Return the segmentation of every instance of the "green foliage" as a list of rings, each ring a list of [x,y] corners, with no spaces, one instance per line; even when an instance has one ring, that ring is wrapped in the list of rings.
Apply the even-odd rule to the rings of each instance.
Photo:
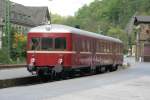
[[[6,64],[10,63],[10,61],[8,57],[8,53],[7,49],[0,49],[0,64]]]
[[[3,49],[1,50],[0,51],[0,63],[8,64],[9,63],[20,63],[25,59],[26,53],[26,40],[27,42],[26,38],[27,39],[25,35],[22,34],[24,33],[18,33],[18,32],[15,28],[11,28],[10,41],[10,48],[9,53],[10,51],[10,55],[8,57],[8,45],[6,39],[7,41],[7,36],[5,36],[3,45]]]
[[[26,49],[27,37],[24,35],[20,33],[15,33],[13,37],[14,39],[13,43],[12,44],[11,57],[13,60],[17,60],[19,58],[20,59],[26,56]]]
[[[123,41],[125,49],[126,48],[128,47],[128,41],[127,43],[128,39],[128,35],[119,27],[110,27],[110,29],[109,29],[107,34],[112,37],[117,38]]]
[[[53,14],[51,15],[52,23],[59,24],[57,23],[62,24],[63,24],[65,20],[65,17],[63,17],[57,14]]]
[[[56,21],[54,17],[54,22],[57,23],[59,23],[69,25],[71,26],[80,25],[81,29],[82,29],[98,33],[102,33],[102,34],[114,37],[121,39],[124,43],[124,44],[126,48],[128,44],[129,36],[124,31],[125,27],[126,27],[130,20],[133,15],[150,15],[150,0],[96,0],[91,3],[92,4],[86,5],[85,5],[77,11],[73,17],[64,17],[66,18],[59,16],[58,18],[56,15],[57,20]],[[134,44],[135,42],[135,34],[134,31],[132,35],[131,33],[131,44]]]

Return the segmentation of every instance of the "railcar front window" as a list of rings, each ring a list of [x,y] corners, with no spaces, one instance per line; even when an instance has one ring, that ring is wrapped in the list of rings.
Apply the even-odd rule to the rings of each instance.
[[[42,46],[41,49],[44,50],[52,50],[53,46],[53,40],[50,38],[42,38],[41,45]]]
[[[63,50],[66,49],[66,39],[64,38],[55,38],[55,49]]]
[[[40,50],[40,38],[32,38],[31,41],[31,50]]]

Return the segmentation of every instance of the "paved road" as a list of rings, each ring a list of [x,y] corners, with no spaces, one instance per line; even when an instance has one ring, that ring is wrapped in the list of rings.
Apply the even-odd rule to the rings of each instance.
[[[150,94],[149,96],[150,90],[150,63],[137,63],[133,62],[131,67],[127,68],[128,69],[121,70],[114,72],[97,75],[85,77],[74,79],[67,80],[49,83],[40,84],[31,86],[16,87],[3,89],[0,90],[0,100],[51,100],[150,100]]]

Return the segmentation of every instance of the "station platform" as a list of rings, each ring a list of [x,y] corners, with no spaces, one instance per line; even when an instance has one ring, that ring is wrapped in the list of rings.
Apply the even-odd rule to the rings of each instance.
[[[26,68],[14,68],[12,69],[1,69],[0,72],[0,80],[9,79],[17,78],[24,77],[32,76],[32,74],[28,72]]]

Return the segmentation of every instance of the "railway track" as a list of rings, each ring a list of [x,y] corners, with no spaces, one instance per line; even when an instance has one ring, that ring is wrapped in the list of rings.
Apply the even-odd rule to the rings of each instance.
[[[57,81],[59,80],[53,80],[46,78],[42,78],[35,76],[29,76],[27,77],[23,77],[11,79],[6,79],[0,80],[0,89],[5,88],[19,86],[33,85],[38,84],[49,82]]]
[[[18,68],[26,67],[26,64],[6,64],[8,65],[4,64],[0,64],[0,70],[5,69]]]
[[[65,80],[79,77],[83,77],[84,76],[79,76],[79,75],[75,77],[68,77],[64,79],[60,78],[55,79],[51,79],[46,76],[44,78],[42,77],[43,78],[36,76],[31,76],[18,78],[8,79],[4,79],[0,80],[0,89],[5,88],[19,86],[24,86],[31,85],[40,84],[48,82],[51,82]]]

